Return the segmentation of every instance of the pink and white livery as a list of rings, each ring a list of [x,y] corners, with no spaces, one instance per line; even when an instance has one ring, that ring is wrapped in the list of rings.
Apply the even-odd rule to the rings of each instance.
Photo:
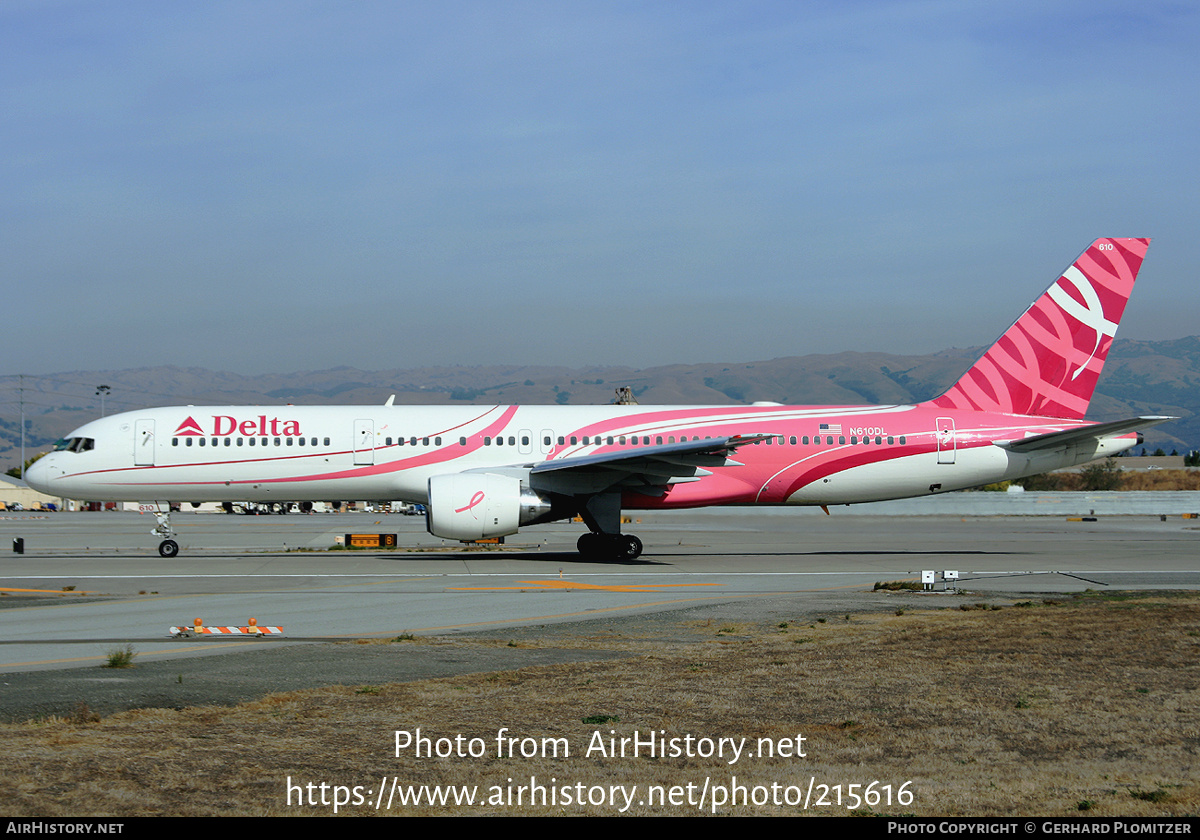
[[[1148,416],[1101,424],[1084,421],[1086,409],[1150,241],[1144,238],[1098,238],[952,387],[934,400],[913,405],[857,406],[702,406],[397,406],[175,407],[130,412],[94,421],[80,428],[27,471],[28,484],[50,495],[91,500],[142,501],[159,516],[160,554],[173,557],[179,550],[169,523],[170,501],[299,502],[332,499],[382,499],[426,503],[428,531],[445,539],[468,540],[511,535],[521,527],[580,515],[590,530],[578,540],[579,553],[592,559],[638,558],[641,540],[620,530],[622,509],[688,508],[715,505],[825,505],[866,502],[939,493],[1037,474],[1125,450],[1140,441],[1136,430],[1173,418]]]

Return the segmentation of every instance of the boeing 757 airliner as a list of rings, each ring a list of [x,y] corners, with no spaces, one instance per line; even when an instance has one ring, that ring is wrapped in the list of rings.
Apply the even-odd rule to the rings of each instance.
[[[1148,416],[1098,424],[1084,421],[1093,390],[1148,247],[1147,238],[1098,238],[951,388],[933,400],[911,405],[839,406],[515,406],[384,406],[172,407],[127,412],[85,424],[27,470],[27,483],[50,496],[101,501],[140,501],[158,516],[159,553],[169,558],[179,551],[169,519],[171,502],[297,502],[340,499],[395,500],[427,504],[427,530],[441,538],[471,540],[515,534],[520,527],[580,516],[589,529],[577,543],[586,559],[636,559],[644,547],[636,536],[621,533],[621,510],[690,508],[717,505],[828,505],[866,502],[941,493],[1044,472],[1119,452],[1140,442],[1138,430],[1172,418]]]

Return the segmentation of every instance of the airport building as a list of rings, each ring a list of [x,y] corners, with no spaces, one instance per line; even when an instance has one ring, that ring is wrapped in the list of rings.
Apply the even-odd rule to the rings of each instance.
[[[39,492],[31,488],[19,479],[6,475],[0,475],[0,509],[7,511],[61,509],[63,500]]]

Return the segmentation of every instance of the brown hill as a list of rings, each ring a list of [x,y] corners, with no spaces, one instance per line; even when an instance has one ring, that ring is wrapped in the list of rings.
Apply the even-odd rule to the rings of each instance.
[[[636,370],[628,368],[497,365],[435,367],[370,371],[347,367],[316,371],[247,375],[196,368],[165,366],[118,371],[80,371],[42,376],[0,377],[5,399],[0,414],[0,462],[5,470],[19,461],[20,411],[24,404],[27,456],[46,449],[54,440],[100,414],[99,383],[111,386],[104,405],[107,413],[168,404],[218,405],[379,404],[395,393],[397,404],[517,403],[593,404],[611,402],[616,386],[629,386],[642,404],[731,404],[767,400],[793,404],[909,403],[932,398],[954,382],[981,351],[972,347],[919,356],[850,352],[723,364],[672,365]],[[1099,421],[1143,414],[1173,414],[1183,419],[1147,431],[1147,445],[1182,452],[1200,447],[1200,335],[1169,341],[1115,341],[1093,402],[1091,416]]]

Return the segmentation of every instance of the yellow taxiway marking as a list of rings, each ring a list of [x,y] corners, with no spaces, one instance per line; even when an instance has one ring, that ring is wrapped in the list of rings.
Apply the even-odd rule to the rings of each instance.
[[[489,591],[541,589],[582,590],[592,590],[618,592],[655,592],[670,588],[677,588],[707,586],[722,586],[718,583],[649,584],[633,585],[605,585],[580,583],[564,580],[544,580],[542,581],[521,581],[522,586],[492,587],[448,587],[454,591]]]
[[[2,587],[0,592],[42,593],[46,594],[65,595],[77,595],[92,594],[88,592],[72,590],[55,590],[33,589],[6,587]]]

